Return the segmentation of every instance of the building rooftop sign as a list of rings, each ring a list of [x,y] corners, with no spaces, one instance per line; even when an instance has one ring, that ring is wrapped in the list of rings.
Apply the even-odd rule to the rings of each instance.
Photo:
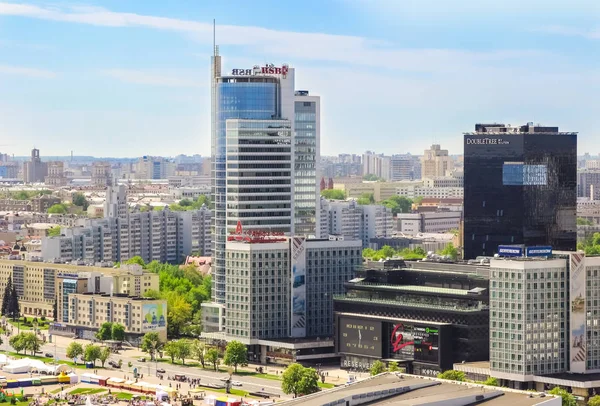
[[[232,76],[252,76],[267,75],[276,74],[281,75],[285,78],[289,70],[289,66],[287,64],[283,64],[281,67],[277,67],[273,64],[267,64],[263,67],[256,65],[251,69],[233,69],[231,73]]]

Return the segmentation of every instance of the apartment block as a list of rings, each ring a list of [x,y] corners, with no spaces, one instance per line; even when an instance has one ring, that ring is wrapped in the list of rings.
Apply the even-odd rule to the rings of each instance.
[[[462,212],[458,211],[445,211],[441,212],[404,213],[398,213],[396,217],[396,231],[409,235],[415,235],[421,233],[444,233],[450,230],[459,230],[462,217]]]
[[[377,237],[387,237],[392,235],[395,227],[391,210],[383,205],[359,205],[355,200],[345,201],[329,201],[325,199],[321,199],[322,218],[327,220],[327,226],[326,233],[322,233],[322,237],[329,235],[340,235],[352,239],[361,240],[364,247],[368,247],[369,239]]]
[[[110,291],[121,294],[134,295],[141,295],[148,290],[159,290],[159,278],[157,274],[147,273],[134,265],[124,265],[120,268],[109,268],[99,267],[10,260],[0,260],[0,298],[3,294],[8,278],[11,277],[19,298],[22,313],[26,315],[39,316],[53,316],[53,308],[55,300],[62,297],[62,282],[63,278],[87,279],[89,286],[94,286],[93,291]],[[100,276],[110,278],[110,283],[106,282],[100,285]]]

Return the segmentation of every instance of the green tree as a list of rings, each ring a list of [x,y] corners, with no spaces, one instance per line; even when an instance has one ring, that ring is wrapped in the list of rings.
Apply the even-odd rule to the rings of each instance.
[[[66,214],[68,211],[67,207],[65,204],[61,203],[57,204],[55,204],[50,207],[47,209],[47,213],[52,214]]]
[[[211,348],[206,353],[206,357],[205,355],[206,362],[213,365],[215,371],[217,371],[218,364],[220,363],[219,353],[217,349]]]
[[[587,406],[600,406],[600,395],[595,395],[588,400]]]
[[[176,358],[179,358],[179,349],[180,347],[178,346],[176,341],[170,341],[165,344],[164,348],[164,352],[167,356],[171,358],[171,363],[174,363]]]
[[[92,362],[95,368],[95,362],[100,358],[101,352],[101,347],[98,346],[93,344],[89,344],[85,346],[84,351],[84,357],[86,362]]]
[[[286,368],[282,375],[282,380],[281,387],[282,391],[286,394],[293,394],[295,399],[300,392],[299,383],[302,378],[303,371],[305,368],[301,365],[297,363],[293,363]]]
[[[168,331],[171,337],[179,337],[182,326],[192,318],[192,311],[191,304],[181,295],[176,292],[172,291],[166,294],[167,306],[168,311],[167,318]]]
[[[366,205],[373,204],[375,203],[374,194],[372,193],[364,193],[357,199],[357,203],[360,205]]]
[[[458,257],[458,251],[454,246],[452,243],[448,243],[444,249],[439,251],[437,254],[451,256],[452,260],[456,260]]]
[[[83,210],[87,210],[88,206],[89,208],[89,203],[85,197],[84,194],[77,192],[78,193],[74,193],[72,199],[72,203],[76,206],[81,206]]]
[[[376,176],[378,175],[372,174],[367,174],[363,176],[363,180],[368,181],[383,181],[386,179]]]
[[[205,346],[200,340],[196,339],[197,340],[193,340],[191,344],[191,348],[192,356],[199,361],[202,366],[202,368],[205,368],[205,360],[206,348]]]
[[[111,327],[111,339],[117,341],[121,341],[121,342],[125,340],[125,328],[122,324],[118,323],[113,323]]]
[[[69,345],[66,350],[66,356],[71,359],[74,359],[79,358],[84,354],[84,350],[82,345],[78,342],[72,341]]]
[[[238,365],[243,365],[247,364],[247,347],[243,343],[234,340],[227,344],[225,352],[223,361],[225,365],[231,366],[235,367],[234,368],[236,374]]]
[[[103,341],[110,340],[112,337],[112,333],[113,323],[110,322],[106,322],[101,325],[99,329],[95,335],[96,339]]]
[[[377,361],[374,361],[370,369],[370,375],[373,376],[380,374],[386,371],[386,369],[385,365],[382,361],[378,360],[375,360]]]
[[[484,385],[491,386],[499,386],[499,384],[497,378],[493,377],[488,377],[483,383]]]
[[[104,368],[105,364],[105,363],[108,359],[110,357],[111,351],[110,347],[103,347],[100,352],[98,357],[101,362],[102,367]]]
[[[5,288],[3,296],[2,304],[1,313],[3,316],[12,317],[12,313],[10,309],[11,296],[12,292],[12,277],[9,275]]]
[[[335,200],[345,200],[346,198],[345,192],[343,190],[335,189],[326,189],[321,191],[321,196],[325,197],[326,199]]]
[[[11,337],[9,340],[9,344],[14,350],[18,355],[21,351],[26,350],[26,342],[25,342],[23,337],[23,333],[21,333]]]
[[[423,196],[417,196],[413,199],[412,200],[413,204],[417,205],[421,205],[421,204],[423,200]]]
[[[32,353],[30,354],[33,355],[40,350],[42,342],[41,341],[37,336],[36,333],[30,332],[23,332],[25,333],[20,333],[25,346],[24,350],[28,350]]]
[[[298,384],[298,392],[302,395],[308,395],[319,391],[319,387],[318,384],[319,380],[319,376],[317,372],[314,368],[304,368],[301,374],[301,378]]]
[[[412,210],[412,206],[413,202],[411,199],[401,196],[393,196],[388,199],[381,202],[381,204],[391,209],[394,216],[399,213],[410,213]]]
[[[391,372],[398,372],[400,369],[397,362],[393,361],[388,364],[388,371]]]
[[[393,248],[388,245],[386,245],[382,247],[380,251],[381,255],[385,258],[391,258],[395,256],[396,252]]]
[[[190,358],[191,354],[191,344],[189,340],[185,339],[181,339],[176,341],[178,348],[178,358],[182,361],[182,365],[185,365],[185,360],[186,358]]]
[[[561,388],[557,386],[550,390],[548,393],[554,395],[560,396],[562,399],[562,406],[576,406],[577,404],[575,396],[570,393],[564,389]]]
[[[28,200],[30,199],[34,196],[35,192],[19,191],[12,195],[12,198],[18,200]]]
[[[593,224],[593,222],[587,219],[578,217],[576,220],[576,224],[578,225],[587,226],[592,226]]]
[[[125,262],[125,264],[137,264],[141,266],[143,267],[141,268],[146,268],[146,266],[145,262],[142,257],[138,256],[134,256]]]
[[[59,226],[54,226],[56,227],[51,227],[51,228],[47,230],[47,236],[50,237],[60,236],[61,234],[61,227]]]
[[[457,381],[464,382],[465,380],[465,376],[464,372],[460,371],[453,370],[449,370],[444,372],[437,375],[438,378],[443,379]]]
[[[18,292],[17,293],[15,284],[11,284],[11,292],[9,298],[9,302],[8,309],[10,317],[14,320],[16,320],[20,315],[20,308]]]
[[[148,332],[143,336],[141,344],[141,350],[149,354],[151,358],[151,360],[155,360],[156,353],[161,350],[164,344],[160,339],[158,332]]]

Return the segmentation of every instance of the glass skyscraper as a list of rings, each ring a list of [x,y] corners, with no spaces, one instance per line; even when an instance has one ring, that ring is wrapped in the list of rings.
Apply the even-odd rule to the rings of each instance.
[[[549,245],[555,249],[572,251],[576,249],[576,205],[577,133],[559,132],[558,127],[544,127],[531,123],[518,127],[506,126],[502,124],[477,124],[474,132],[464,133],[464,259],[471,259],[481,256],[494,256],[499,245]]]

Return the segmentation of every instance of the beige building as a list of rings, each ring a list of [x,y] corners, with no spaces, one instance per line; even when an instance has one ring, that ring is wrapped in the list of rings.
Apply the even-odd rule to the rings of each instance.
[[[402,181],[400,182],[368,182],[356,183],[352,182],[344,183],[334,183],[334,188],[345,191],[347,198],[360,198],[363,193],[372,193],[376,202],[379,202],[390,198],[398,194],[398,190],[402,188],[413,187],[423,187],[423,181]]]
[[[421,160],[422,165],[421,170],[421,178],[445,177],[453,168],[453,162],[451,158],[448,154],[448,150],[442,150],[439,144],[433,144],[430,149],[424,151],[424,154]]]
[[[58,187],[66,185],[68,181],[65,175],[64,167],[64,163],[61,161],[52,161],[47,163],[47,174],[45,178],[45,184],[50,186],[54,186]]]
[[[110,268],[36,262],[9,260],[0,260],[0,301],[3,295],[8,278],[11,277],[19,298],[22,314],[27,315],[42,315],[53,318],[53,308],[56,297],[64,293],[58,285],[58,279],[68,277],[78,279],[87,279],[90,286],[94,285],[94,291],[109,293],[111,285],[114,294],[141,295],[148,290],[159,290],[159,274],[146,273],[139,266],[133,265],[124,266],[120,268]],[[104,279],[102,283],[96,282],[96,278],[109,278],[109,283]]]
[[[51,333],[58,334],[64,333],[73,334],[78,338],[91,339],[103,323],[109,322],[122,324],[125,328],[126,340],[130,342],[138,342],[146,332],[157,332],[164,342],[167,338],[167,304],[165,300],[158,300],[107,294],[86,294],[74,293],[68,295],[68,320],[59,322],[59,326],[53,327]]]
[[[105,187],[110,184],[112,174],[111,170],[111,166],[109,162],[98,161],[93,163],[92,166],[91,176],[91,180],[92,185],[101,187]]]

